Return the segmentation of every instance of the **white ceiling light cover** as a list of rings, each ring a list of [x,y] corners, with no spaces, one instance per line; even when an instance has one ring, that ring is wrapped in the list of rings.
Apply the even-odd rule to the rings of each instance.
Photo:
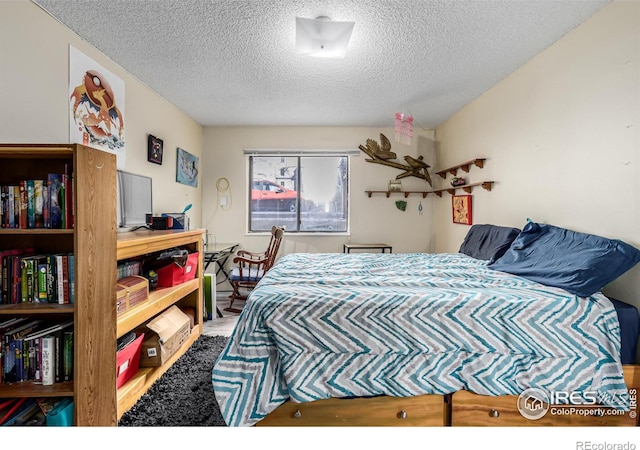
[[[356,22],[340,22],[332,21],[327,17],[319,17],[315,19],[309,19],[296,17],[296,53],[306,55],[318,57],[337,58],[344,58],[355,23]]]

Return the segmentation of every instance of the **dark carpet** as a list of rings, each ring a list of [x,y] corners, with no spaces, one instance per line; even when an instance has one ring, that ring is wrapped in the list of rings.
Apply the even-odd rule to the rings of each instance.
[[[162,427],[185,426],[226,426],[221,414],[213,392],[211,376],[214,363],[228,341],[228,337],[201,335],[187,351],[150,388],[129,411],[125,412],[117,425],[125,427],[140,427],[145,426]]]

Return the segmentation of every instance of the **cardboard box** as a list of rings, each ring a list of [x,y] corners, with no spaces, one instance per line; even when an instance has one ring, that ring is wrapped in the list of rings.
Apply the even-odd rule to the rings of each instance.
[[[195,278],[197,273],[199,253],[195,252],[188,255],[186,264],[182,267],[174,262],[157,270],[158,276],[158,287],[169,287],[177,285]]]
[[[118,280],[116,287],[116,306],[117,314],[120,314],[147,300],[149,293],[149,284],[147,279],[141,276],[129,276]]]
[[[141,355],[142,345],[144,338],[144,333],[136,333],[137,335],[136,339],[121,350],[117,352],[116,360],[117,360],[116,370],[117,384],[117,388],[119,388],[123,385],[138,371]]]
[[[146,332],[146,338],[142,344],[142,350],[140,360],[140,367],[155,367],[163,365],[189,338],[191,333],[190,318],[177,307],[174,305],[145,325],[150,331]]]

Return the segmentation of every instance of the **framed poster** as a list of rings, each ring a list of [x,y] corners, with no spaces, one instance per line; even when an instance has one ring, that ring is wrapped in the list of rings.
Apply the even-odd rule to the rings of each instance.
[[[453,223],[472,225],[472,195],[452,195],[452,213]]]
[[[183,184],[194,187],[197,187],[198,170],[198,157],[180,148],[177,148],[176,181]]]
[[[148,135],[148,161],[154,163],[162,165],[163,149],[163,141],[160,139],[152,135]]]
[[[125,84],[120,78],[73,47],[69,46],[69,111],[70,121],[69,139],[71,143],[78,143],[116,154],[118,168],[123,170],[125,162],[125,107]]]

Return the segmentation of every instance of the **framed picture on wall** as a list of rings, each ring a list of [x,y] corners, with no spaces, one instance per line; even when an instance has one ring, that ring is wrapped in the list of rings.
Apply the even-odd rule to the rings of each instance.
[[[148,161],[154,163],[162,165],[163,149],[163,140],[160,139],[152,135],[148,135]]]
[[[452,213],[453,223],[472,225],[472,195],[452,195]]]
[[[176,182],[197,188],[198,170],[198,157],[180,148],[177,148]]]

